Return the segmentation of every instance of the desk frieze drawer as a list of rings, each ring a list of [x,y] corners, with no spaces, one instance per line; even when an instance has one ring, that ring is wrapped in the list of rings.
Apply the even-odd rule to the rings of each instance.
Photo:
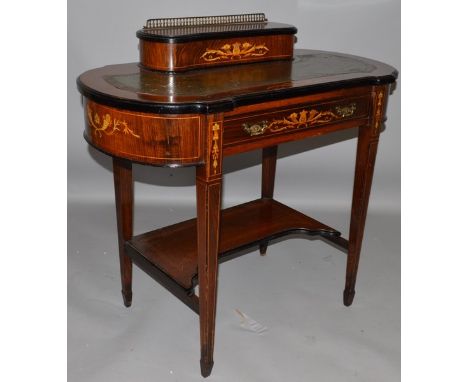
[[[368,117],[369,109],[369,96],[362,97],[317,104],[307,104],[297,107],[278,110],[272,110],[258,114],[245,116],[238,118],[226,119],[224,125],[224,145],[228,146],[234,144],[259,139],[266,136],[270,136],[280,134],[288,134],[295,131],[307,129],[313,129],[325,125],[342,122],[354,119],[360,119]]]
[[[139,162],[165,166],[187,165],[202,162],[202,152],[201,145],[203,141],[200,116],[196,115],[159,115],[129,111],[117,109],[86,100],[84,107],[85,111],[85,138],[93,146],[109,154]]]

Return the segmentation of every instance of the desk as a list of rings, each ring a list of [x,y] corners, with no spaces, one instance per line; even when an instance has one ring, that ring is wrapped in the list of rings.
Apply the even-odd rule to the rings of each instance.
[[[200,316],[201,364],[202,376],[208,376],[213,366],[218,264],[231,259],[247,248],[258,247],[262,255],[266,254],[268,243],[274,238],[299,233],[318,236],[326,242],[343,249],[348,254],[343,302],[347,306],[352,305],[374,167],[381,127],[390,88],[397,78],[395,69],[380,62],[344,54],[307,50],[296,50],[294,60],[235,65],[180,73],[167,73],[148,70],[134,63],[108,66],[86,72],[77,79],[78,87],[84,98],[85,124],[84,137],[90,145],[113,157],[113,165],[122,290],[124,305],[130,307],[132,299],[132,264],[139,267]],[[304,139],[354,127],[359,127],[349,239],[344,239],[338,231],[275,200],[273,196],[278,145],[285,142]],[[197,215],[194,219],[138,235],[133,234],[133,193],[132,162],[158,166],[196,166],[196,185]],[[259,199],[224,210],[220,208],[224,157],[258,149],[262,150],[262,191]],[[199,296],[194,293],[195,285],[199,285]]]

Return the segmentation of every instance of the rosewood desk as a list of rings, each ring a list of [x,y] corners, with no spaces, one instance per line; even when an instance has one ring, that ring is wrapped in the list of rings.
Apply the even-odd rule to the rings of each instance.
[[[198,314],[200,319],[201,369],[203,377],[210,375],[213,364],[218,264],[233,257],[242,249],[259,247],[261,255],[266,253],[268,243],[274,238],[296,233],[315,235],[348,252],[343,300],[347,307],[353,302],[357,272],[376,154],[389,91],[397,76],[396,69],[377,61],[343,54],[309,50],[296,50],[293,60],[250,63],[176,73],[149,70],[135,63],[107,66],[86,72],[78,78],[78,88],[84,98],[85,124],[84,137],[91,146],[113,157],[113,164],[122,291],[125,306],[130,306],[132,299],[132,264],[138,266]],[[275,200],[273,196],[278,144],[326,134],[355,127],[359,128],[349,239],[343,238],[338,231]],[[133,232],[133,193],[132,162],[156,166],[196,166],[197,218],[135,236]],[[220,211],[224,156],[262,149],[262,190],[260,199]],[[193,292],[197,283],[199,287],[199,296]]]

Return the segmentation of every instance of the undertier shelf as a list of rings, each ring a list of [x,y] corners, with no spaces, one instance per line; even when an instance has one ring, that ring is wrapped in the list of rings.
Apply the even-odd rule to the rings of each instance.
[[[339,232],[273,199],[260,199],[232,207],[221,211],[219,254],[219,261],[222,262],[233,258],[235,253],[285,235],[299,233],[321,236],[340,245],[340,241],[346,241],[340,237]],[[196,219],[192,219],[136,236],[126,243],[126,251],[136,264],[148,273],[157,273],[164,278],[169,278],[187,291],[192,290],[197,282],[197,248]]]

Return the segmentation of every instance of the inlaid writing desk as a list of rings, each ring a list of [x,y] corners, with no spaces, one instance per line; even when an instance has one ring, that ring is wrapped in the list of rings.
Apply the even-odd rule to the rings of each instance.
[[[86,72],[78,78],[78,87],[84,97],[85,123],[84,137],[90,145],[113,157],[113,164],[123,302],[129,307],[132,300],[132,264],[137,265],[200,316],[201,368],[203,377],[210,374],[213,363],[218,264],[233,257],[241,250],[257,246],[264,255],[270,240],[297,232],[316,236],[348,252],[346,278],[343,297],[346,307],[352,303],[377,148],[389,90],[397,76],[395,69],[380,62],[344,54],[297,49],[293,60],[243,64],[177,73],[169,73],[147,70],[136,64],[112,65]],[[273,194],[278,144],[303,139],[359,126],[349,240],[344,239],[338,231],[275,200]],[[196,166],[196,192],[197,216],[193,219],[135,236],[133,232],[133,193],[132,162],[158,166]],[[220,211],[224,157],[262,148],[262,191],[259,199]],[[193,292],[197,283],[199,287],[199,296]]]

